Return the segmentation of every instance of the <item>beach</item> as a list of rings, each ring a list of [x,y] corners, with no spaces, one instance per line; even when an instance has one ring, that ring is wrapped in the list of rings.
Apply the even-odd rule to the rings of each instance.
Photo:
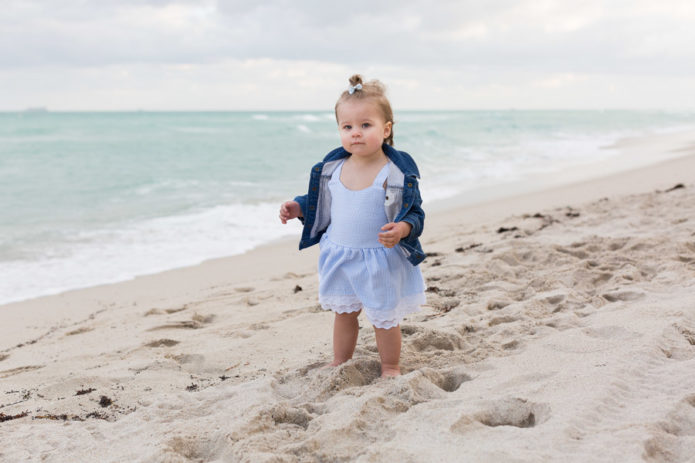
[[[354,359],[336,368],[322,368],[331,358],[332,315],[318,306],[316,265],[318,248],[297,251],[297,238],[280,240],[239,255],[117,283],[92,287],[0,306],[0,461],[208,462],[431,461],[606,461],[688,462],[695,453],[695,130],[620,141],[623,165],[590,165],[563,176],[553,174],[525,187],[503,188],[478,203],[461,196],[438,203],[428,215],[421,244],[429,256],[422,265],[429,300],[420,312],[403,320],[402,377],[379,379],[379,362],[373,332],[363,315]],[[625,166],[625,159],[648,159],[650,154],[662,161]]]

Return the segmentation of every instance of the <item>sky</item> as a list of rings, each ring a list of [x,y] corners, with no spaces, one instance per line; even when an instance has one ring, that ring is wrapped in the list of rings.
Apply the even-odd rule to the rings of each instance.
[[[695,2],[691,0],[440,0],[355,0],[338,2],[322,0],[3,0],[0,10],[0,111],[42,107],[53,110],[330,110],[352,74],[361,73],[366,79],[377,78],[386,84],[394,109],[640,109],[695,110]]]

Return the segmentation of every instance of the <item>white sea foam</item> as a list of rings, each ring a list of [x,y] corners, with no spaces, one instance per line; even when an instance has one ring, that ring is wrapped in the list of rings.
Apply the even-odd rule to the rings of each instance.
[[[426,202],[450,198],[474,190],[522,181],[538,174],[558,172],[606,160],[617,155],[619,151],[606,148],[626,134],[617,132],[598,136],[566,136],[558,135],[554,138],[531,137],[512,145],[486,146],[477,149],[463,148],[455,150],[453,155],[445,162],[440,159],[435,162],[420,163],[423,179],[420,185]]]
[[[298,119],[309,122],[317,122],[321,120],[320,118],[315,115],[309,114],[304,114],[300,115],[294,116],[295,119]]]
[[[192,214],[157,218],[134,224],[123,229],[106,229],[81,233],[75,241],[46,248],[42,256],[32,260],[18,260],[4,261],[0,269],[0,304],[68,290],[130,279],[136,276],[197,264],[208,259],[243,253],[262,244],[284,236],[292,235],[299,236],[302,228],[297,220],[282,226],[277,217],[278,207],[276,203],[240,204],[219,206]]]

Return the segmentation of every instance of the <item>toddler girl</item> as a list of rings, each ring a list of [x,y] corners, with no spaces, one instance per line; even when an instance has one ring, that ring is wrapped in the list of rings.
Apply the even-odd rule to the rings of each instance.
[[[382,83],[375,80],[363,83],[361,76],[353,75],[348,89],[342,93],[334,107],[342,146],[328,153],[323,160],[312,168],[308,193],[282,204],[279,217],[283,223],[298,217],[304,226],[299,249],[320,243],[319,272],[319,299],[323,308],[335,312],[333,339],[334,359],[330,365],[336,366],[351,359],[356,345],[359,327],[357,318],[362,310],[374,328],[381,364],[382,376],[396,376],[400,374],[399,364],[401,345],[400,323],[405,315],[419,311],[419,306],[425,302],[425,285],[418,265],[425,257],[418,239],[423,230],[424,216],[417,181],[420,172],[409,154],[393,149],[393,114]]]

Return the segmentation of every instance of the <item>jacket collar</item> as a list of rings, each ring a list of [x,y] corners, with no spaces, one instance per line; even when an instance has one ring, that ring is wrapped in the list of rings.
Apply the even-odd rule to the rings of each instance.
[[[419,178],[420,176],[417,166],[409,154],[395,149],[390,145],[383,143],[382,148],[386,156],[402,171],[404,175],[414,175]],[[339,147],[328,153],[325,157],[323,161],[326,162],[337,160],[350,156],[351,154],[341,147]]]

